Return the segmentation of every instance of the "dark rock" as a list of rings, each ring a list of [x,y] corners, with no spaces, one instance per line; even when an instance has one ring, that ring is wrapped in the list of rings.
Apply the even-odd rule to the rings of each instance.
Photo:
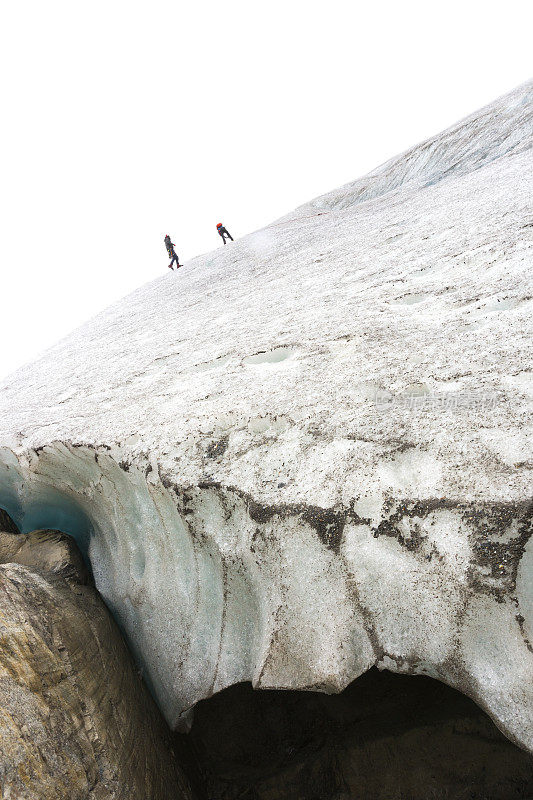
[[[4,531],[10,533],[16,534],[21,533],[11,517],[5,510],[0,508],[0,531]]]
[[[140,677],[116,625],[95,588],[87,583],[87,574],[79,553],[70,538],[53,531],[41,531],[25,536],[8,533],[0,533],[0,560],[6,562],[0,568],[0,796],[16,800],[183,800],[192,800],[193,793],[176,757],[172,736]]]

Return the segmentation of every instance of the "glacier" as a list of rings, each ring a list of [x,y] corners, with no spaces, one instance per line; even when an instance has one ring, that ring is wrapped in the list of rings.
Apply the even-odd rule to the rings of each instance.
[[[96,585],[123,631],[146,680],[172,728],[186,729],[195,703],[235,683],[251,681],[256,688],[286,688],[338,692],[373,665],[392,671],[433,676],[472,697],[512,741],[533,752],[533,541],[531,537],[531,342],[533,223],[533,82],[528,83],[361,179],[317,199],[227,247],[199,257],[124,298],[0,384],[0,504],[25,532],[44,527],[73,535],[91,566]]]

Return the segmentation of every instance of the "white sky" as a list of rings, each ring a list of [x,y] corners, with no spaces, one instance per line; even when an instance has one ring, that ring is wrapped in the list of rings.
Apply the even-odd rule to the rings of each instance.
[[[408,147],[450,125],[532,76],[533,2],[364,2],[277,0],[266,2],[142,2],[117,0],[14,0],[2,4],[0,15],[0,139],[0,253],[1,265],[0,376],[8,373],[97,312],[146,281],[168,272],[163,236],[170,233],[182,261],[221,245],[214,226],[221,220],[237,237],[264,225],[298,205],[359,176]]]

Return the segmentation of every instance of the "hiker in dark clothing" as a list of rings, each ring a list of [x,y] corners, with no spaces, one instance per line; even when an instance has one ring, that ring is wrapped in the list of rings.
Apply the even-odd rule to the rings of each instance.
[[[175,245],[171,241],[170,236],[167,234],[164,239],[166,249],[168,254],[171,259],[171,263],[169,264],[169,268],[173,269],[174,261],[176,264],[176,269],[180,267],[179,258],[174,249]]]
[[[217,226],[217,230],[220,236],[222,237],[224,245],[226,245],[226,237],[227,237],[232,241],[234,241],[232,236],[222,224],[223,223],[218,223]]]

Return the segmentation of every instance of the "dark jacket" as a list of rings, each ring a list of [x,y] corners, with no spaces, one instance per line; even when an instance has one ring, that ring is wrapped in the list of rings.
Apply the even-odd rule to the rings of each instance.
[[[171,241],[170,236],[166,235],[164,239],[165,245],[166,248],[169,255],[170,256],[172,256],[174,252],[174,248],[175,246]]]

